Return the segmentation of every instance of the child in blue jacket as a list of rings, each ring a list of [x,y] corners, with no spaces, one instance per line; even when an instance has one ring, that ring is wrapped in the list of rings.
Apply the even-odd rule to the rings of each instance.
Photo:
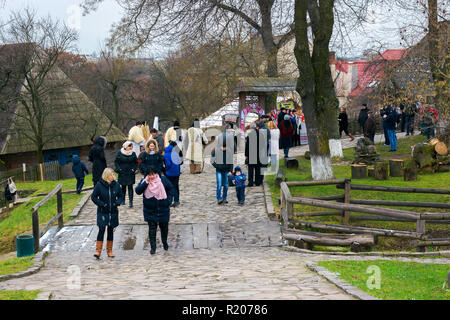
[[[85,173],[89,174],[88,170],[83,162],[81,162],[80,158],[78,155],[74,155],[72,159],[72,170],[77,180],[76,190],[77,194],[80,194],[83,186],[84,185],[84,181]]]
[[[243,205],[245,201],[245,188],[246,174],[244,174],[239,166],[236,166],[233,174],[232,179],[236,187],[236,193],[239,205]]]

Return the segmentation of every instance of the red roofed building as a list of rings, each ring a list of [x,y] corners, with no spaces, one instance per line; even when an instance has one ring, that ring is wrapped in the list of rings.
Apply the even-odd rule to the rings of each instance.
[[[340,106],[346,105],[349,100],[365,94],[378,84],[383,77],[383,71],[389,63],[402,59],[406,54],[408,50],[400,49],[389,49],[380,54],[372,59],[351,61],[345,61],[337,60],[335,64],[335,87],[337,96],[340,102]]]

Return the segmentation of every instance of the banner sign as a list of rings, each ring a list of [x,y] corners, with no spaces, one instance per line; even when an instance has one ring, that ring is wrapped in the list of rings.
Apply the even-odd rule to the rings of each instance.
[[[241,111],[241,139],[244,139],[245,137],[245,118],[248,113],[252,111],[254,111],[260,115],[261,116],[265,114],[265,113],[264,109],[261,108],[255,104],[251,104]]]

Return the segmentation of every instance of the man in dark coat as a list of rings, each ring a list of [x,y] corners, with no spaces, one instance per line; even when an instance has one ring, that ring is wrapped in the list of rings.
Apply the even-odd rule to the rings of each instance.
[[[368,118],[366,121],[364,129],[364,136],[368,138],[373,142],[374,142],[374,138],[376,130],[376,123],[374,119],[373,118],[373,114],[370,110],[368,113]]]
[[[270,155],[269,143],[271,138],[270,134],[270,130],[266,127],[264,121],[260,121],[256,123],[257,135],[257,151],[258,149],[257,158],[257,167],[258,165],[257,173],[255,177],[255,186],[259,186],[263,183],[264,177],[264,170],[266,170],[262,168],[267,168],[269,160]]]
[[[365,122],[367,119],[367,114],[369,110],[366,103],[363,103],[358,118],[358,122],[360,125],[362,133],[363,131],[364,133],[364,128]]]
[[[97,205],[97,225],[99,228],[99,232],[97,236],[96,251],[94,255],[98,260],[103,246],[104,234],[107,228],[107,252],[109,257],[114,257],[112,252],[113,242],[113,230],[119,225],[118,208],[123,201],[123,195],[119,184],[114,177],[114,171],[107,167],[102,174],[101,178],[94,188],[90,199]]]
[[[105,137],[100,136],[94,140],[94,144],[89,153],[88,160],[93,163],[92,172],[92,176],[94,187],[101,178],[103,172],[107,165],[104,150],[105,146],[106,148],[107,141]]]
[[[80,195],[83,186],[84,184],[84,180],[85,174],[89,174],[88,170],[83,162],[81,162],[80,158],[77,154],[72,157],[72,170],[74,174],[77,181],[76,190],[78,195],[79,193]]]
[[[245,140],[245,163],[248,167],[248,187],[253,187],[255,184],[255,177],[260,174],[260,167],[257,166],[258,160],[258,146],[257,142],[258,138],[258,132],[256,126],[253,122],[250,126],[250,129]]]
[[[216,180],[217,186],[216,193],[216,197],[219,205],[228,203],[227,198],[227,194],[229,182],[228,173],[230,176],[234,166],[234,139],[233,135],[225,130],[222,134],[217,137],[217,142],[215,147],[212,151],[210,160],[212,165],[216,168]],[[223,194],[222,191],[222,186],[223,188]]]
[[[138,161],[135,153],[133,150],[133,143],[130,141],[126,141],[121,149],[118,153],[115,160],[115,170],[118,174],[118,181],[121,186],[123,195],[123,206],[125,203],[126,190],[128,189],[129,203],[129,207],[132,208],[133,206],[133,193],[134,195],[133,186],[135,183],[135,176],[137,169],[138,165]]]
[[[286,110],[283,106],[280,110],[280,112],[277,117],[277,121],[278,127],[279,129],[280,127],[281,122],[284,120],[284,116],[288,113],[286,113]]]
[[[340,137],[342,137],[342,132],[344,131],[351,139],[349,140],[353,142],[354,138],[350,132],[349,134],[348,125],[348,116],[344,107],[341,107],[340,110],[339,117],[338,115],[339,131]]]
[[[150,253],[155,255],[156,247],[156,235],[158,224],[161,232],[161,240],[165,251],[168,250],[168,244],[167,240],[168,232],[168,226],[170,219],[170,208],[171,202],[176,192],[170,181],[164,176],[157,178],[156,173],[151,167],[148,172],[149,174],[143,178],[141,180],[135,190],[138,195],[143,194],[143,208],[144,220],[149,224],[149,237],[151,249]],[[157,183],[161,183],[167,196],[165,197],[157,198],[156,196],[146,197],[146,190],[149,185],[148,181],[154,178],[161,180]]]

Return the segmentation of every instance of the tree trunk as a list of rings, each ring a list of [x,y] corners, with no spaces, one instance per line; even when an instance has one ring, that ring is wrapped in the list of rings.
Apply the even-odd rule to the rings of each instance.
[[[388,178],[388,163],[386,162],[381,161],[379,162],[375,162],[374,171],[374,178],[377,180],[387,180]]]
[[[311,159],[312,178],[315,180],[324,180],[333,179],[334,175],[332,167],[328,139],[328,132],[327,128],[329,122],[325,110],[326,106],[320,94],[323,90],[322,86],[326,83],[326,75],[323,71],[320,65],[325,54],[328,65],[328,56],[323,51],[325,45],[328,52],[328,45],[326,33],[322,38],[319,33],[315,39],[315,45],[312,58],[310,54],[307,27],[308,29],[307,16],[307,5],[306,1],[296,0],[295,9],[295,29],[296,43],[294,51],[299,71],[299,77],[297,81],[297,91],[301,96],[309,140]],[[330,28],[324,28],[324,33],[328,32]],[[321,101],[318,103],[317,98]]]
[[[448,93],[449,83],[448,70],[450,66],[450,59],[447,48],[447,43],[441,41],[439,33],[446,34],[446,30],[438,30],[441,28],[446,28],[448,24],[438,23],[438,9],[437,0],[428,0],[428,28],[429,32],[428,45],[428,56],[430,64],[431,73],[436,93],[434,102],[439,111],[445,113],[447,112],[446,107],[448,103]]]
[[[389,168],[390,176],[393,177],[402,177],[403,175],[404,166],[404,162],[403,160],[399,160],[393,159],[395,160],[389,160]]]
[[[359,164],[355,164],[351,165],[351,178],[354,179],[362,179],[367,178],[367,165]]]

